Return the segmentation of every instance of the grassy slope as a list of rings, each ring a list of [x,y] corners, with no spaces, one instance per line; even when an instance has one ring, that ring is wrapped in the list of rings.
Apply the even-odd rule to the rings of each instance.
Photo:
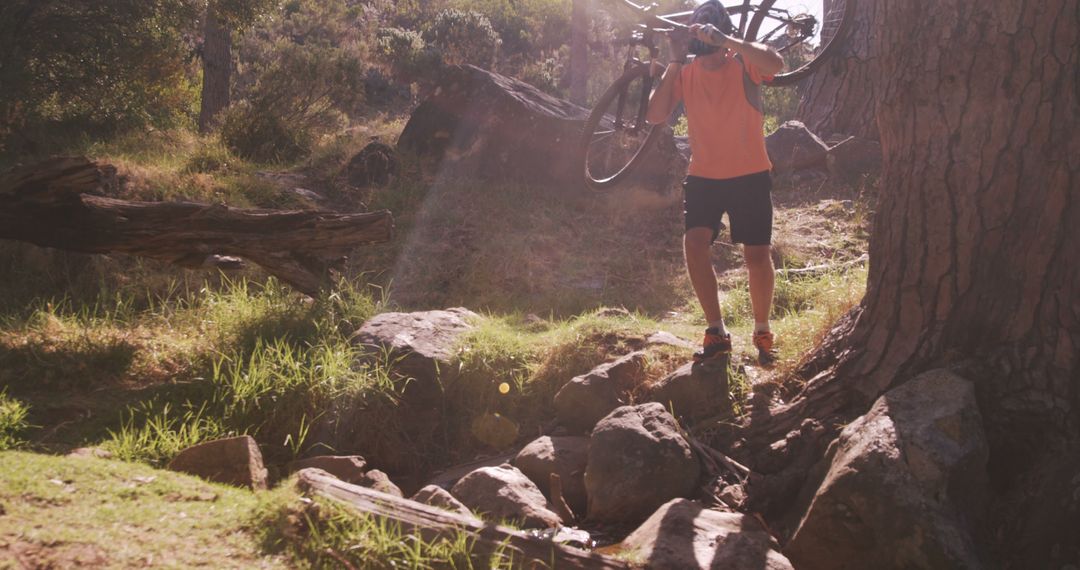
[[[0,454],[0,568],[39,567],[189,567],[207,565],[217,568],[288,568],[282,557],[264,555],[251,527],[258,499],[249,492],[209,483],[190,477],[153,469],[146,465],[87,458],[64,458],[9,451]]]
[[[251,433],[260,441],[271,468],[316,445],[311,428],[330,409],[364,404],[371,409],[341,452],[361,452],[381,468],[394,463],[428,469],[495,450],[474,428],[475,420],[497,413],[516,424],[524,439],[551,417],[550,399],[563,382],[595,365],[640,346],[644,337],[660,328],[695,339],[703,322],[682,267],[680,206],[677,193],[603,196],[553,193],[519,185],[482,185],[421,175],[412,164],[392,186],[375,192],[355,192],[341,182],[343,162],[373,134],[392,133],[401,123],[378,124],[328,143],[296,174],[267,181],[259,166],[236,160],[214,144],[185,134],[153,134],[91,148],[92,154],[120,165],[129,180],[124,195],[137,198],[185,198],[258,206],[299,206],[289,187],[301,184],[323,192],[332,208],[389,208],[395,212],[399,237],[392,243],[355,252],[347,282],[333,295],[310,302],[250,271],[228,278],[129,258],[84,256],[8,243],[0,244],[0,268],[8,278],[0,282],[0,389],[7,389],[8,426],[0,425],[5,441],[28,440],[32,449],[61,451],[79,445],[105,445],[123,458],[159,464],[186,445],[224,434]],[[446,421],[424,442],[402,437],[393,403],[400,389],[378,364],[357,371],[347,337],[368,317],[381,310],[443,307],[463,304],[485,315],[462,349],[462,380],[448,396]],[[867,208],[863,187],[794,184],[783,178],[777,181],[776,260],[782,268],[845,261],[865,251]],[[777,375],[752,378],[758,383],[784,377],[833,320],[861,298],[866,271],[859,269],[778,281],[775,315],[782,360]],[[738,248],[722,242],[715,247],[726,317],[736,333],[736,368],[748,362],[749,300]],[[648,376],[657,378],[689,357],[685,349],[655,351]],[[626,306],[631,313],[605,317],[594,310],[603,306]],[[514,388],[505,396],[496,389],[504,380]],[[30,469],[34,458],[19,454],[19,463]],[[390,450],[412,456],[390,459]]]

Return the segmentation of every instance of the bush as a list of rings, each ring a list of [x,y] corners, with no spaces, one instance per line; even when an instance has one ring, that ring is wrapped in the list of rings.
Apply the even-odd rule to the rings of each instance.
[[[301,158],[310,152],[313,137],[309,129],[302,124],[290,124],[270,107],[253,105],[249,102],[241,102],[234,105],[221,115],[220,132],[222,140],[232,153],[250,160],[261,162],[291,162]]]
[[[28,408],[17,400],[8,397],[5,391],[0,391],[0,451],[12,449],[19,447],[24,443],[19,435],[30,426],[27,422]]]
[[[441,65],[441,60],[438,53],[429,49],[423,37],[416,31],[391,27],[380,29],[377,34],[376,45],[376,52],[380,60],[390,71],[395,78],[406,83],[411,83],[426,77],[431,77],[435,75]]]
[[[428,40],[439,49],[443,62],[452,65],[468,63],[489,69],[494,63],[496,54],[501,43],[501,39],[486,16],[478,12],[452,9],[439,12],[427,33]]]

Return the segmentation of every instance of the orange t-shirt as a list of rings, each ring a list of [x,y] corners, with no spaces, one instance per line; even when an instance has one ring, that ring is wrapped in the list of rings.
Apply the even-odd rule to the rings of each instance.
[[[675,88],[676,99],[684,102],[689,128],[689,139],[692,155],[689,167],[689,175],[713,179],[727,179],[769,170],[772,166],[765,147],[760,85],[764,78],[756,68],[744,63],[742,58],[728,53],[726,62],[719,69],[711,70],[696,60],[682,67]]]

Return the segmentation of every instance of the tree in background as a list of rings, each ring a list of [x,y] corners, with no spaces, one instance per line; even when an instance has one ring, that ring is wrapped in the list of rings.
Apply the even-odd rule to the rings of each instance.
[[[201,52],[203,79],[198,127],[201,133],[208,132],[218,114],[227,108],[231,101],[230,97],[233,67],[232,40],[232,30],[247,27],[261,14],[265,13],[276,4],[276,0],[211,0],[206,7],[203,19],[203,39]]]
[[[878,129],[875,117],[880,86],[871,79],[872,67],[871,54],[879,5],[878,0],[859,0],[855,10],[855,20],[840,50],[830,56],[829,60],[799,88],[802,94],[796,115],[812,131],[826,137],[835,133],[851,135],[874,140],[878,139]],[[825,10],[829,11],[831,2],[825,2]]]
[[[31,151],[51,132],[67,128],[110,132],[145,123],[166,124],[178,121],[194,87],[188,76],[189,47],[183,35],[198,18],[200,7],[193,0],[162,0],[150,3],[139,0],[43,2],[36,0],[7,0],[0,5],[0,113],[0,143],[12,152]],[[61,138],[67,133],[55,132],[51,136]]]
[[[569,74],[570,78],[570,100],[579,104],[585,104],[588,94],[588,50],[589,16],[589,0],[572,0],[571,27],[571,40]]]

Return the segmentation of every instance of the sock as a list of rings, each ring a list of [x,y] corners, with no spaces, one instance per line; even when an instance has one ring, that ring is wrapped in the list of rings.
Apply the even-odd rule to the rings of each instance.
[[[767,332],[771,332],[769,320],[764,322],[755,322],[755,327],[754,332],[756,333]]]
[[[708,328],[710,332],[714,332],[722,336],[725,336],[729,334],[729,332],[726,328],[724,320],[722,318],[716,321],[712,321],[708,323]]]

